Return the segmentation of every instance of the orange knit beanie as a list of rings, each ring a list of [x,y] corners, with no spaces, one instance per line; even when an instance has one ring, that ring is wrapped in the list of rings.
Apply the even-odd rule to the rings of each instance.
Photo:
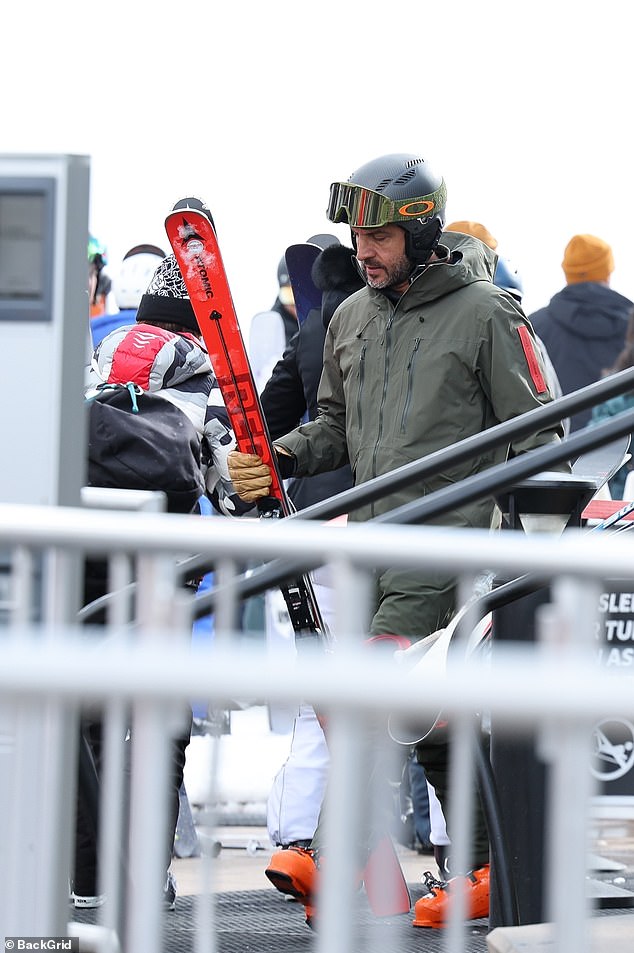
[[[614,261],[611,247],[604,240],[589,234],[580,234],[573,237],[566,246],[562,266],[568,284],[593,281],[607,281],[614,269]]]
[[[457,221],[445,226],[445,231],[460,232],[478,238],[494,251],[497,247],[498,243],[485,226],[477,222],[469,221]]]

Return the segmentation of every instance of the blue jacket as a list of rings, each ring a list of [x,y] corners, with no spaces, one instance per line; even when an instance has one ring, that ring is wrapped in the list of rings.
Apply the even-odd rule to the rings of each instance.
[[[557,374],[563,393],[567,394],[599,380],[606,369],[611,367],[623,347],[629,315],[634,306],[632,301],[607,286],[597,282],[584,282],[565,286],[561,291],[554,295],[547,306],[528,316],[536,333],[543,342]],[[571,431],[578,430],[588,423],[591,413],[589,409],[571,417]]]
[[[90,320],[90,327],[93,349],[97,347],[103,339],[112,331],[124,326],[135,325],[137,309],[131,309],[121,310],[118,312],[105,314],[95,317]]]

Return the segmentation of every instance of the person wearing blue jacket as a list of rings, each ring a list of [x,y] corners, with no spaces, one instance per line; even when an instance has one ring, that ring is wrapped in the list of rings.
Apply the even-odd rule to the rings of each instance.
[[[566,286],[552,297],[548,305],[528,316],[535,332],[544,343],[565,395],[601,379],[607,368],[611,368],[624,345],[628,318],[634,303],[610,287],[610,279],[615,266],[611,247],[602,239],[590,234],[577,234],[571,239],[566,247],[562,264],[566,279]],[[571,416],[571,431],[579,430],[588,424],[592,409],[586,409]]]
[[[166,255],[162,248],[149,244],[138,244],[127,251],[112,282],[112,290],[118,311],[109,311],[92,318],[90,322],[90,331],[93,349],[97,347],[110,332],[125,326],[133,326],[136,321],[136,314],[142,297],[157,268]]]

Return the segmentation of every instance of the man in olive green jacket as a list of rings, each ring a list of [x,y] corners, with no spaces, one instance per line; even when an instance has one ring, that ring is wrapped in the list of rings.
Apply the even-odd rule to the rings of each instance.
[[[545,372],[530,324],[514,299],[491,283],[497,256],[480,241],[469,236],[445,232],[429,264],[420,267],[403,291],[369,286],[351,295],[335,312],[327,332],[317,418],[275,442],[283,469],[298,477],[335,469],[350,461],[356,485],[551,401]],[[445,623],[454,606],[453,579],[438,576],[421,585],[420,573],[387,570],[378,578],[378,608],[371,625],[372,634],[394,633],[420,639]],[[446,472],[408,486],[349,514],[350,521],[366,520],[460,480],[522,452],[560,438],[561,427],[553,426],[453,467]],[[442,525],[488,528],[494,525],[497,510],[489,497],[437,518]],[[239,494],[250,464],[236,472],[242,454],[233,454],[233,482]],[[358,259],[362,264],[379,258],[373,246]],[[370,240],[370,232],[357,236],[357,254]],[[393,591],[409,596],[406,600],[388,598]],[[397,239],[404,235],[399,225],[391,225]],[[267,482],[268,469],[261,474]]]
[[[349,223],[357,261],[367,286],[353,294],[336,310],[327,330],[316,418],[276,441],[275,445],[283,476],[304,476],[331,470],[349,462],[357,485],[551,401],[542,359],[530,324],[514,298],[492,284],[497,255],[481,241],[468,235],[442,231],[446,188],[421,157],[399,154],[381,157],[362,166],[347,182],[331,185],[329,219]],[[377,572],[374,610],[369,633],[421,639],[445,625],[455,610],[455,578],[446,574],[389,568]],[[429,479],[412,484],[350,514],[350,520],[366,520],[500,463],[508,457],[560,439],[563,428],[553,425],[506,446],[471,459]],[[229,456],[230,473],[237,493],[248,501],[266,494],[271,475],[257,455],[234,453]],[[448,817],[447,738],[438,737],[417,753]],[[472,917],[488,911],[488,842],[482,812],[477,810],[472,858],[473,869],[486,871],[477,882],[482,890],[470,907]],[[460,527],[494,528],[498,514],[492,499],[483,499],[437,518],[436,523]],[[305,861],[303,882],[280,851],[267,871],[270,880],[292,878],[298,896],[304,892],[310,922],[310,864]],[[418,901],[414,925],[441,926],[445,919],[446,895],[438,893],[435,912]],[[319,827],[311,848],[321,847]],[[291,858],[302,866],[306,857]]]

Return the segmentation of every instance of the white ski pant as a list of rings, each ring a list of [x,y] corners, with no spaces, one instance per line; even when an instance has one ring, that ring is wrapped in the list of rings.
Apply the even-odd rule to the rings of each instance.
[[[271,842],[277,846],[284,846],[297,841],[310,841],[316,828],[326,786],[329,762],[329,754],[325,736],[312,707],[308,705],[300,705],[299,710],[293,713],[288,710],[274,709],[270,714],[273,731],[277,722],[281,730],[289,716],[292,722],[289,754],[276,775],[267,801],[267,828]],[[266,593],[266,620],[267,644],[269,652],[286,654],[295,652],[293,632],[283,598],[278,589]],[[437,846],[449,845],[444,815],[433,786],[428,783],[431,832],[430,842]],[[331,624],[333,616],[333,590],[320,575],[314,582],[316,597],[326,624]]]

